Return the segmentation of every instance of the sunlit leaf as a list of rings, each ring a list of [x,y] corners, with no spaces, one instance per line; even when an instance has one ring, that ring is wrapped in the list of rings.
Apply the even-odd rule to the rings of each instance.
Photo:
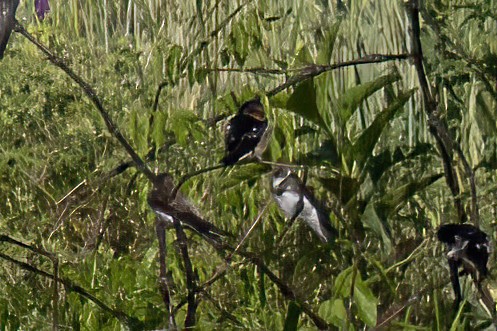
[[[397,111],[401,109],[414,93],[416,89],[414,89],[398,96],[394,103],[380,113],[376,117],[369,127],[365,130],[353,144],[353,148],[355,160],[359,162],[363,162],[370,156],[384,129],[393,117]]]
[[[352,115],[354,111],[358,108],[361,103],[374,93],[387,85],[391,84],[402,77],[396,72],[390,74],[382,76],[373,81],[364,83],[360,85],[350,88],[343,93],[337,101],[340,118],[343,124],[347,122]]]

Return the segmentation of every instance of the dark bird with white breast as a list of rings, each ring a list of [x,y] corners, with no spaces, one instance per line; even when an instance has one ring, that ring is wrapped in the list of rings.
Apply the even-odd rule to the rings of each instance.
[[[249,159],[256,158],[260,159],[262,154],[266,148],[269,140],[270,132],[267,119],[264,110],[263,106],[259,99],[254,99],[243,104],[236,115],[230,119],[225,131],[225,142],[226,148],[224,157],[220,162],[227,166],[232,165],[243,159]]]

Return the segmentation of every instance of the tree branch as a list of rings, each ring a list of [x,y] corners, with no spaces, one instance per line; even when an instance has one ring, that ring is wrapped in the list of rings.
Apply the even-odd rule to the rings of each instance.
[[[474,176],[471,169],[460,148],[454,140],[450,137],[446,123],[440,120],[437,113],[437,104],[430,90],[423,63],[423,55],[420,37],[419,10],[419,4],[418,0],[410,0],[407,6],[411,23],[412,45],[412,56],[417,73],[425,105],[424,109],[428,116],[428,121],[429,129],[436,141],[442,157],[446,181],[454,197],[455,207],[458,213],[460,223],[464,223],[467,217],[462,204],[460,196],[460,190],[455,171],[453,167],[452,158],[452,153],[455,148],[462,161],[467,174],[471,182],[472,202],[472,211],[471,215],[473,223],[478,227],[479,223],[477,199],[476,194],[476,186],[474,183]]]
[[[180,222],[177,218],[173,218],[173,222],[176,232],[177,237],[179,244],[180,249],[183,259],[185,269],[187,290],[187,297],[188,305],[187,312],[185,320],[185,329],[192,328],[196,325],[196,310],[198,303],[196,299],[196,278],[193,269],[190,257],[189,256],[187,242],[187,238]]]
[[[152,181],[155,179],[155,175],[150,170],[122,134],[119,129],[113,122],[93,88],[70,68],[65,63],[62,58],[59,57],[35,39],[20,23],[16,22],[15,29],[41,50],[48,58],[50,62],[61,69],[75,82],[81,87],[87,96],[93,103],[100,113],[109,131],[122,145],[131,157],[137,167],[148,179]]]
[[[117,309],[113,309],[91,294],[79,285],[74,284],[71,280],[63,278],[59,278],[35,267],[29,264],[15,259],[5,254],[0,253],[0,258],[8,261],[16,265],[22,269],[32,272],[40,276],[54,280],[57,278],[64,286],[67,291],[76,293],[86,298],[94,303],[104,311],[108,313],[133,330],[139,329],[143,329],[142,322],[136,318],[128,315]]]

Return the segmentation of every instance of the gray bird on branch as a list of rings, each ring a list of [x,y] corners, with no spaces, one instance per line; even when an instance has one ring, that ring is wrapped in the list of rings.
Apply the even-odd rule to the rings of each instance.
[[[178,191],[175,197],[171,202],[171,194],[175,186],[171,175],[164,173],[158,175],[155,181],[154,186],[148,197],[148,203],[158,218],[167,224],[173,224],[173,219],[180,220],[181,224],[192,230],[200,235],[219,243],[222,238],[231,236],[232,235],[218,228],[200,217],[199,213],[193,205]]]

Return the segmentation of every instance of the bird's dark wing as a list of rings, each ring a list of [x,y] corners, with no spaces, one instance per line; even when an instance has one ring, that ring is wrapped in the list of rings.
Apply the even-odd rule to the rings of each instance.
[[[17,7],[19,3],[19,0],[1,0],[0,3],[0,60],[2,58],[15,23],[15,14]]]
[[[249,116],[238,115],[233,118],[228,127],[225,136],[226,151],[225,156],[221,161],[224,165],[230,165],[235,163],[239,160],[251,153],[252,153],[260,141],[268,127],[267,121],[259,121]]]
[[[447,224],[441,226],[438,231],[437,234],[439,240],[447,244],[454,244],[456,236],[458,236],[463,239],[468,240],[472,242],[483,244],[489,242],[486,234],[475,226],[468,224]]]
[[[232,236],[232,235],[222,230],[191,212],[174,210],[173,208],[168,214],[187,225],[200,234],[218,242],[223,237],[228,237]]]

